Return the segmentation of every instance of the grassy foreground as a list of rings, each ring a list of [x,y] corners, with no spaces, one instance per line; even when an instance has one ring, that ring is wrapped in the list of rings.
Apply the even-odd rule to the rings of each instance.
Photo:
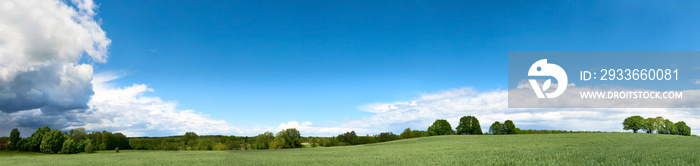
[[[440,136],[402,140],[374,144],[339,147],[328,147],[276,150],[220,151],[145,151],[123,150],[118,153],[111,151],[102,151],[92,154],[46,155],[32,153],[0,152],[0,165],[437,165],[553,165],[700,165],[700,138],[693,136],[677,136],[654,134],[610,133],[579,133],[575,134],[506,135],[460,136]]]

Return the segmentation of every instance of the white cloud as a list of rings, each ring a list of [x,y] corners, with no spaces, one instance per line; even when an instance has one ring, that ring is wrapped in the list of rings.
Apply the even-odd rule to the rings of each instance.
[[[86,104],[93,93],[90,83],[92,76],[92,65],[78,63],[84,53],[94,61],[99,62],[106,62],[107,54],[107,48],[110,42],[94,17],[94,4],[90,1],[74,1],[79,8],[70,7],[61,1],[55,0],[6,0],[0,2],[0,112],[11,113],[24,110],[40,109],[46,113],[57,114],[68,110],[88,108]]]
[[[286,123],[281,123],[275,131],[280,131],[285,129],[294,128],[298,130],[304,136],[328,136],[335,135],[349,131],[355,130],[356,131],[365,131],[361,129],[346,128],[342,127],[336,127],[318,126],[312,125],[312,123],[308,121],[306,121],[300,124],[296,121],[290,121]],[[271,131],[273,130],[268,130]]]
[[[177,108],[177,103],[170,101],[164,101],[157,97],[146,96],[145,94],[154,91],[143,84],[135,84],[125,87],[115,87],[107,82],[119,77],[112,74],[106,73],[96,75],[93,82],[95,94],[88,104],[90,108],[85,114],[81,114],[82,118],[86,119],[86,123],[80,125],[71,127],[84,127],[88,130],[107,130],[124,133],[130,136],[142,136],[165,135],[183,134],[188,131],[194,131],[200,134],[229,134],[235,132],[247,132],[243,130],[238,131],[224,120],[215,120],[206,115],[198,113],[192,110],[182,110]]]
[[[693,81],[692,79],[692,84],[699,85],[700,85],[700,79],[694,79]]]
[[[523,129],[545,129],[599,131],[623,131],[621,123],[625,118],[634,115],[640,115],[644,117],[651,117],[662,116],[673,121],[685,121],[692,129],[700,129],[700,113],[697,113],[697,109],[638,108],[597,109],[579,108],[508,108],[508,92],[504,90],[499,90],[479,92],[471,88],[459,88],[431,94],[422,95],[414,100],[399,102],[366,104],[358,109],[375,114],[361,119],[348,119],[340,125],[342,129],[352,129],[366,133],[375,133],[389,131],[397,132],[407,127],[414,129],[426,130],[429,125],[436,119],[447,119],[455,129],[460,116],[475,115],[479,120],[484,131],[495,121],[513,120],[517,126]],[[308,128],[313,131],[320,128]]]

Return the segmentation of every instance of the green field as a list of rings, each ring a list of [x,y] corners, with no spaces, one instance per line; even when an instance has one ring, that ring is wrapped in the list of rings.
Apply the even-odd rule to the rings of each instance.
[[[402,140],[366,145],[275,150],[215,151],[147,151],[123,150],[118,153],[111,151],[102,151],[90,154],[52,155],[34,154],[36,153],[0,152],[0,165],[147,165],[283,165],[433,165],[439,164],[454,165],[476,164],[481,165],[644,165],[700,165],[700,138],[693,136],[684,136],[653,134],[611,133],[578,133],[574,134],[491,135],[471,136],[437,136]]]

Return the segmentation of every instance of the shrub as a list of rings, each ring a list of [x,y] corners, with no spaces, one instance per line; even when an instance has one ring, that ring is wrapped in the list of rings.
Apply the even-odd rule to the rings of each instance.
[[[228,150],[228,146],[220,142],[214,147],[214,150]]]
[[[93,145],[91,142],[89,143],[85,146],[85,152],[88,153],[92,153],[93,151]]]
[[[116,153],[120,152],[119,151],[119,147],[116,147],[115,150]]]

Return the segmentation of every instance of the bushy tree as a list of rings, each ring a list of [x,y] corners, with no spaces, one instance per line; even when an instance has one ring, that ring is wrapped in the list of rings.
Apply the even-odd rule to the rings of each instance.
[[[652,133],[657,129],[656,120],[653,118],[646,118],[648,119],[644,119],[642,126],[642,130],[645,130],[647,134],[648,133]]]
[[[459,126],[458,124],[457,129],[457,134],[472,135],[479,135],[483,134],[481,130],[479,122],[477,118],[473,116],[464,116],[460,118]]]
[[[278,147],[272,147],[275,148],[297,148],[301,147],[301,136],[299,131],[294,128],[289,128],[278,132],[277,137],[274,141],[273,143]]]
[[[78,150],[77,145],[73,139],[71,138],[69,138],[65,140],[62,146],[62,148],[60,152],[61,153],[65,154],[69,154],[78,153]]]
[[[197,144],[193,141],[195,141],[200,137],[194,132],[186,132],[182,139],[184,140],[187,145],[192,145]]]
[[[626,130],[633,130],[634,133],[637,133],[638,130],[642,129],[645,123],[644,120],[646,120],[642,117],[637,115],[633,116],[631,116],[625,119],[623,123],[623,129]]]
[[[454,135],[455,133],[450,124],[446,120],[442,119],[438,119],[428,128],[428,132],[433,134],[436,135]]]
[[[37,129],[38,130],[34,132],[30,138],[31,138],[30,145],[32,147],[30,151],[39,152],[41,152],[41,150],[40,146],[42,143],[43,138],[45,134],[52,130],[47,126],[43,127],[41,127]]]
[[[489,131],[490,133],[495,135],[498,134],[505,134],[503,129],[503,125],[498,121],[495,122],[490,126]]]
[[[357,144],[356,138],[357,140],[357,136],[358,137],[355,131],[351,131],[340,135],[338,135],[337,140],[340,142],[348,144],[353,145]]]
[[[395,134],[394,134],[391,132],[382,132],[384,133],[380,133],[377,137],[378,142],[385,142],[399,139],[399,136]]]
[[[17,128],[15,128],[11,131],[9,139],[10,143],[8,145],[8,149],[13,150],[19,150],[19,148],[18,143],[21,138],[20,137],[20,133]]]
[[[506,120],[503,125],[505,134],[516,134],[516,128],[514,124],[511,120]]]
[[[31,137],[26,137],[28,138],[21,138],[18,142],[16,146],[17,146],[17,150],[22,151],[33,151],[33,147],[31,143]]]
[[[264,132],[266,133],[260,134],[255,138],[254,145],[253,145],[255,149],[269,149],[271,142],[275,137],[274,136],[272,132]]]
[[[65,138],[63,134],[60,130],[55,129],[48,132],[44,135],[40,146],[41,152],[46,153],[56,153],[60,151],[64,142]]]
[[[77,143],[77,148],[78,152],[84,152],[85,149],[87,145],[92,143],[93,141],[90,139],[85,139]]]
[[[84,151],[87,153],[92,153],[94,149],[92,142],[89,142],[85,147]]]
[[[414,138],[414,135],[413,137],[412,132],[410,128],[406,128],[400,135],[400,139],[403,139]]]
[[[414,138],[421,137],[425,137],[429,136],[428,132],[419,130],[413,130],[412,129],[411,134]]]
[[[73,139],[75,143],[78,143],[85,139],[87,139],[88,135],[85,128],[78,128],[74,129],[71,129],[69,132],[68,136],[69,136]]]
[[[688,127],[684,121],[680,121],[674,124],[677,129],[678,135],[682,135],[689,136],[691,133],[691,128],[689,126]]]

